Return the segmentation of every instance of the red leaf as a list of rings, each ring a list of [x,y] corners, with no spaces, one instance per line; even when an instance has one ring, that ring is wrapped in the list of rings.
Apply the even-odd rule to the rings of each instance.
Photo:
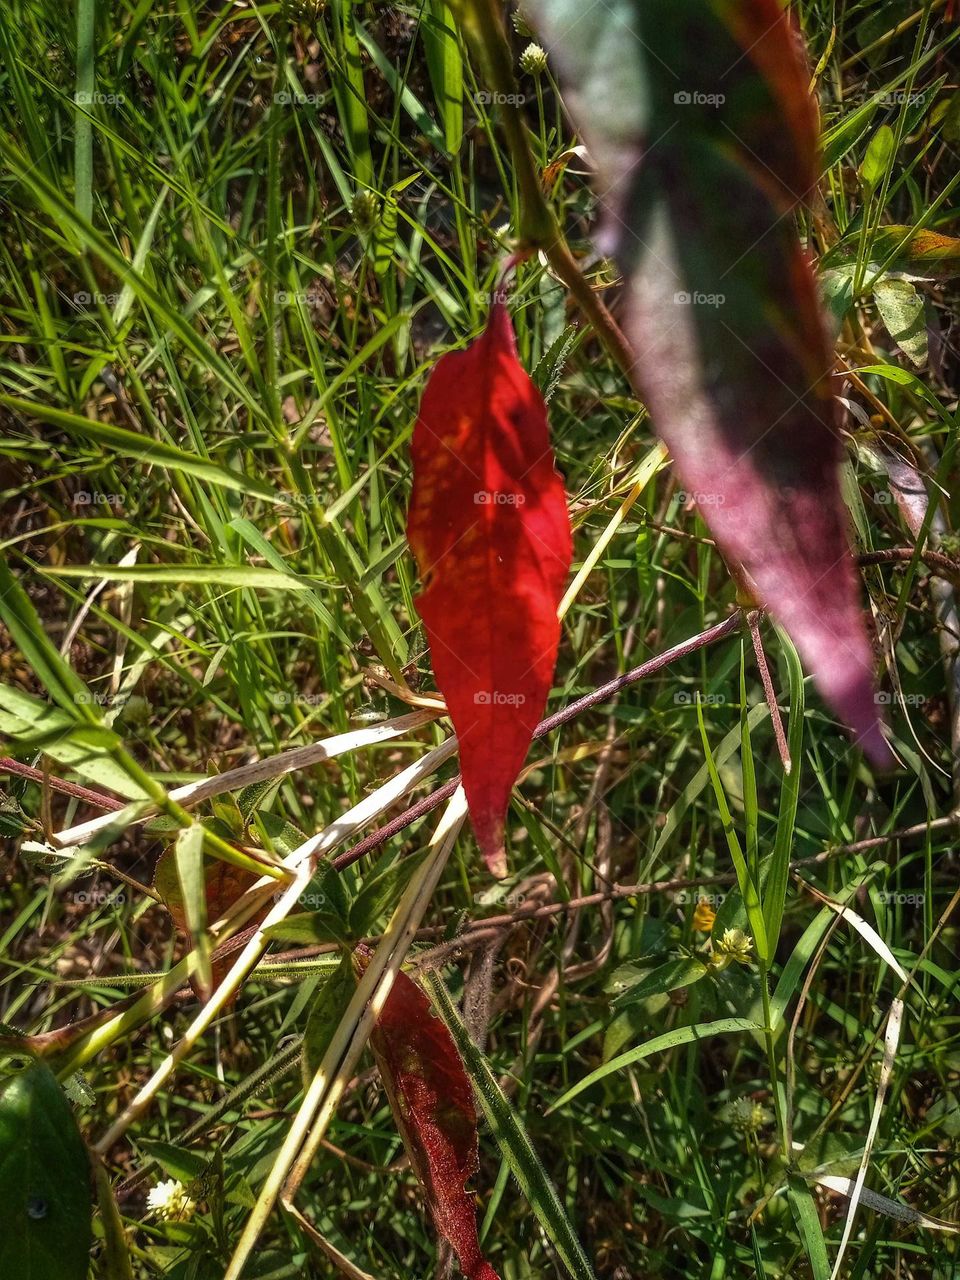
[[[746,570],[774,616],[785,626],[824,694],[878,762],[890,762],[873,694],[873,657],[861,614],[857,576],[849,548],[838,471],[843,452],[830,381],[834,361],[819,313],[813,276],[797,240],[793,212],[816,187],[817,118],[797,38],[778,0],[636,0],[584,9],[568,0],[528,0],[546,44],[566,78],[566,96],[596,160],[607,208],[608,241],[625,274],[625,329],[637,356],[632,377],[673,457],[683,487],[694,497],[726,557]]]
[[[544,402],[518,360],[512,326],[504,306],[493,306],[485,332],[466,351],[447,354],[437,363],[425,390],[411,445],[414,477],[407,532],[425,586],[416,603],[427,630],[435,675],[457,732],[464,787],[474,829],[484,857],[494,874],[505,875],[504,822],[510,794],[550,691],[560,635],[557,611],[573,553],[563,483],[554,467]]]
[[[479,1248],[474,1197],[465,1187],[479,1169],[476,1115],[471,1084],[452,1037],[418,985],[400,971],[371,1034],[370,1044],[400,1133],[414,1169],[425,1192],[437,1231],[456,1251],[465,1280],[499,1280]],[[354,951],[354,964],[362,974],[372,953],[362,945]]]

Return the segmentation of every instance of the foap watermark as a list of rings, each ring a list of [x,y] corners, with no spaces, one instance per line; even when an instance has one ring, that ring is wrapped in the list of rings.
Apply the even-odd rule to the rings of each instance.
[[[518,693],[511,693],[493,690],[495,691],[479,691],[474,694],[474,704],[481,706],[520,706],[526,703],[526,696]]]
[[[80,490],[72,496],[72,504],[76,506],[97,505],[105,504],[111,506],[120,506],[123,502],[123,495],[116,493],[112,493],[94,490],[95,491]]]
[[[897,90],[877,94],[873,101],[882,106],[913,106],[922,105],[925,101],[925,94],[921,92],[904,90]]]
[[[479,906],[488,906],[501,905],[516,908],[522,906],[526,899],[525,895],[520,891],[506,889],[500,886],[494,886],[485,890],[477,892],[473,896],[474,903]]]
[[[105,105],[124,105],[127,100],[123,93],[107,93],[99,91],[77,91],[74,95],[75,104],[82,106]]]
[[[73,700],[77,705],[86,705],[109,706],[115,709],[122,707],[126,703],[128,695],[122,694],[112,694],[108,692],[96,692],[89,690],[81,690],[74,695]]]
[[[297,897],[297,905],[309,910],[320,910],[324,908],[328,901],[327,897],[324,893],[307,889]],[[277,890],[273,896],[273,902],[279,902],[284,896],[283,890]]]
[[[719,492],[699,491],[689,491],[679,490],[676,495],[681,505],[686,506],[690,501],[699,506],[720,506],[725,504],[725,496]]]
[[[280,90],[273,96],[273,103],[282,106],[315,106],[321,104],[323,100],[323,94],[286,90]]]
[[[127,899],[127,895],[118,888],[82,888],[73,894],[73,901],[89,906],[122,906]]]
[[[482,105],[490,105],[499,106],[506,105],[519,106],[524,104],[527,99],[527,95],[519,93],[490,92],[481,90],[471,96],[475,104]]]
[[[702,903],[716,909],[725,901],[727,894],[720,892],[714,893],[692,890],[681,890],[675,895],[674,902],[680,905],[685,905],[689,904],[698,905]]]
[[[726,299],[725,295],[721,293],[709,293],[698,291],[679,291],[674,294],[674,301],[676,305],[719,308],[725,305]]]
[[[874,702],[879,705],[889,705],[898,704],[904,706],[918,707],[927,704],[928,698],[924,695],[916,693],[906,694],[901,692],[887,691],[879,691],[874,694]]]
[[[71,296],[75,305],[82,307],[97,306],[101,305],[112,307],[116,306],[120,299],[120,293],[78,291]]]
[[[879,902],[885,905],[902,905],[921,906],[925,903],[926,895],[922,892],[901,892],[885,890],[880,890],[877,896]]]
[[[525,495],[514,492],[494,490],[482,490],[474,493],[473,500],[475,505],[500,506],[508,506],[519,507],[524,505],[526,501]]]
[[[487,291],[479,291],[475,293],[474,297],[476,305],[482,308],[497,305],[506,305],[509,300],[509,293],[503,286]]]
[[[687,90],[681,90],[674,93],[673,101],[676,105],[689,106],[701,106],[718,107],[724,104],[727,97],[721,93],[706,93],[701,91]]]
[[[720,706],[726,704],[727,699],[724,695],[711,693],[705,694],[695,691],[678,690],[673,697],[674,703],[678,705],[691,705]]]
[[[324,704],[326,700],[326,695],[318,693],[314,694],[309,694],[280,691],[269,695],[269,701],[274,707],[297,706],[319,706]]]

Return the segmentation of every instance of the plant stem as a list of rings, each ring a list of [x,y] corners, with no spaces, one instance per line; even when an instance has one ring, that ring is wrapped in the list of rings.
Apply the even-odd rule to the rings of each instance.
[[[519,236],[523,247],[542,249],[554,271],[571,292],[610,354],[625,375],[629,378],[634,366],[633,354],[625,337],[609,310],[583,275],[567,244],[553,210],[545,196],[518,102],[519,95],[512,65],[512,54],[497,0],[454,0],[457,14],[498,101],[502,127],[514,164],[520,195]]]

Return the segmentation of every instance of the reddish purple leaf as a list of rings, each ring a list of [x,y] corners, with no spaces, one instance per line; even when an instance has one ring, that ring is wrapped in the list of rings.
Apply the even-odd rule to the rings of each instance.
[[[476,1114],[471,1083],[450,1033],[419,986],[400,971],[371,1034],[370,1044],[400,1133],[414,1169],[423,1188],[437,1232],[455,1249],[465,1280],[499,1280],[484,1257],[479,1246],[474,1195],[466,1188],[479,1169]],[[370,949],[360,946],[354,952],[354,964],[361,974],[369,961]]]
[[[812,273],[798,243],[793,215],[817,184],[817,120],[797,36],[777,0],[620,0],[590,8],[570,0],[529,0],[532,14],[566,81],[567,99],[598,166],[607,214],[606,237],[625,275],[625,328],[636,353],[633,379],[671,453],[683,487],[694,497],[726,557],[746,571],[765,604],[787,629],[824,695],[879,764],[890,761],[873,693],[873,657],[860,606],[858,576],[849,550],[838,470],[843,451],[831,385],[833,358],[820,317]]]

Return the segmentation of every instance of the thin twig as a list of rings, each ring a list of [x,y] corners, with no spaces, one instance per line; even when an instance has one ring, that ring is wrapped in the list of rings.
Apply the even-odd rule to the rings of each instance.
[[[738,610],[722,622],[652,658],[601,686],[541,721],[534,731],[534,738],[544,737],[590,708],[608,701],[623,689],[643,678],[655,674],[673,662],[718,641],[735,632],[741,623],[743,615]],[[352,864],[440,805],[452,795],[460,781],[458,776],[402,813],[333,860],[334,867],[340,870]]]

